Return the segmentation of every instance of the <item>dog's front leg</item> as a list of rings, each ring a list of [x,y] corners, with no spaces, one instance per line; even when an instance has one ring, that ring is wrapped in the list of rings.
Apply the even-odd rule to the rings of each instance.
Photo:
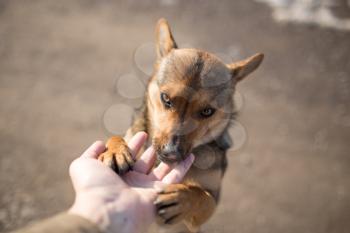
[[[191,232],[197,232],[202,224],[211,216],[214,211],[216,204],[215,200],[212,195],[197,184],[190,183],[186,184],[172,184],[168,186],[163,191],[159,193],[157,198],[155,202],[157,212],[158,220],[159,224],[175,224],[183,220],[185,224]]]

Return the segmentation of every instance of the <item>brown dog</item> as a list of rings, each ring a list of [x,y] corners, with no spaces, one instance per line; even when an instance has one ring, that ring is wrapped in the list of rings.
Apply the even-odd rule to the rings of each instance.
[[[178,49],[166,19],[159,19],[156,30],[158,59],[155,63],[153,75],[150,80],[146,91],[144,105],[128,131],[125,139],[127,140],[138,131],[146,131],[150,136],[151,142],[155,149],[159,160],[168,163],[175,163],[184,159],[192,152],[195,156],[195,161],[182,184],[176,184],[170,185],[160,194],[155,202],[159,222],[170,226],[168,230],[174,233],[173,229],[179,230],[185,226],[191,232],[197,232],[199,228],[213,213],[219,198],[221,181],[227,165],[226,156],[226,150],[231,146],[231,140],[227,131],[235,112],[233,98],[236,84],[257,68],[263,60],[263,54],[257,54],[247,59],[231,64],[225,64],[218,58],[210,53],[195,49]],[[125,141],[119,137],[112,137],[107,143],[108,150],[98,158],[119,173],[123,174],[132,168],[133,161]]]

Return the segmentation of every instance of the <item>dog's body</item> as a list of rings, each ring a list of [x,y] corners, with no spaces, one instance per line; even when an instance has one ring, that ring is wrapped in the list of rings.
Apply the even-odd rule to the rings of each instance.
[[[149,135],[150,143],[155,147],[159,160],[168,163],[172,163],[184,160],[189,153],[195,154],[195,161],[185,178],[183,183],[169,185],[158,197],[155,203],[159,222],[164,225],[168,225],[167,232],[185,231],[184,227],[191,232],[197,232],[199,228],[212,214],[219,199],[221,182],[227,165],[226,156],[226,150],[230,147],[231,143],[227,130],[234,114],[234,103],[232,99],[236,83],[253,71],[259,66],[263,58],[262,53],[237,63],[226,65],[212,54],[195,49],[178,49],[167,23],[163,18],[157,24],[157,50],[158,58],[154,67],[154,73],[148,84],[144,104],[124,138],[127,140],[138,131],[146,131]],[[131,157],[124,152],[124,159],[114,158],[121,173],[126,172],[132,165],[119,164],[118,160],[127,163]],[[100,159],[111,166],[112,156],[118,157],[118,153],[102,155]],[[125,144],[121,150],[127,150]]]

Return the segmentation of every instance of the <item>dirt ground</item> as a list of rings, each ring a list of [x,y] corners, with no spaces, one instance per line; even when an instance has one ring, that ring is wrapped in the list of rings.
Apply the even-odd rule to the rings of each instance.
[[[119,121],[110,121],[109,109],[122,101],[114,85],[120,75],[133,73],[143,77],[136,58],[139,47],[154,41],[154,26],[158,18],[166,17],[172,26],[175,37],[180,47],[190,45],[236,59],[243,58],[256,52],[265,52],[266,58],[260,69],[238,87],[241,101],[239,120],[245,131],[236,137],[244,136],[243,145],[230,152],[228,170],[223,182],[222,199],[214,216],[203,228],[203,232],[272,233],[346,233],[350,231],[350,33],[308,25],[280,24],[273,22],[270,9],[264,5],[244,0],[218,2],[209,0],[193,1],[97,1],[11,1],[1,0],[0,5],[0,213],[0,231],[4,232],[67,209],[73,201],[73,192],[68,175],[68,166],[89,144],[97,139],[105,140],[114,130],[112,124],[123,124]],[[133,98],[129,103],[137,105]]]

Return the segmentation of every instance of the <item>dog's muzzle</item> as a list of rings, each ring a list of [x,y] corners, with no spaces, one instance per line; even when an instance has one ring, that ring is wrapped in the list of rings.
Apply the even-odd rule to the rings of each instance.
[[[174,163],[182,161],[187,157],[186,151],[181,148],[179,144],[169,143],[167,144],[166,144],[162,150],[158,151],[158,157],[162,162],[169,163]]]
[[[189,151],[186,150],[185,145],[186,145],[185,140],[185,136],[176,134],[172,136],[171,135],[170,139],[165,145],[161,146],[157,152],[159,160],[163,162],[171,164],[174,163],[182,161],[186,159]]]

